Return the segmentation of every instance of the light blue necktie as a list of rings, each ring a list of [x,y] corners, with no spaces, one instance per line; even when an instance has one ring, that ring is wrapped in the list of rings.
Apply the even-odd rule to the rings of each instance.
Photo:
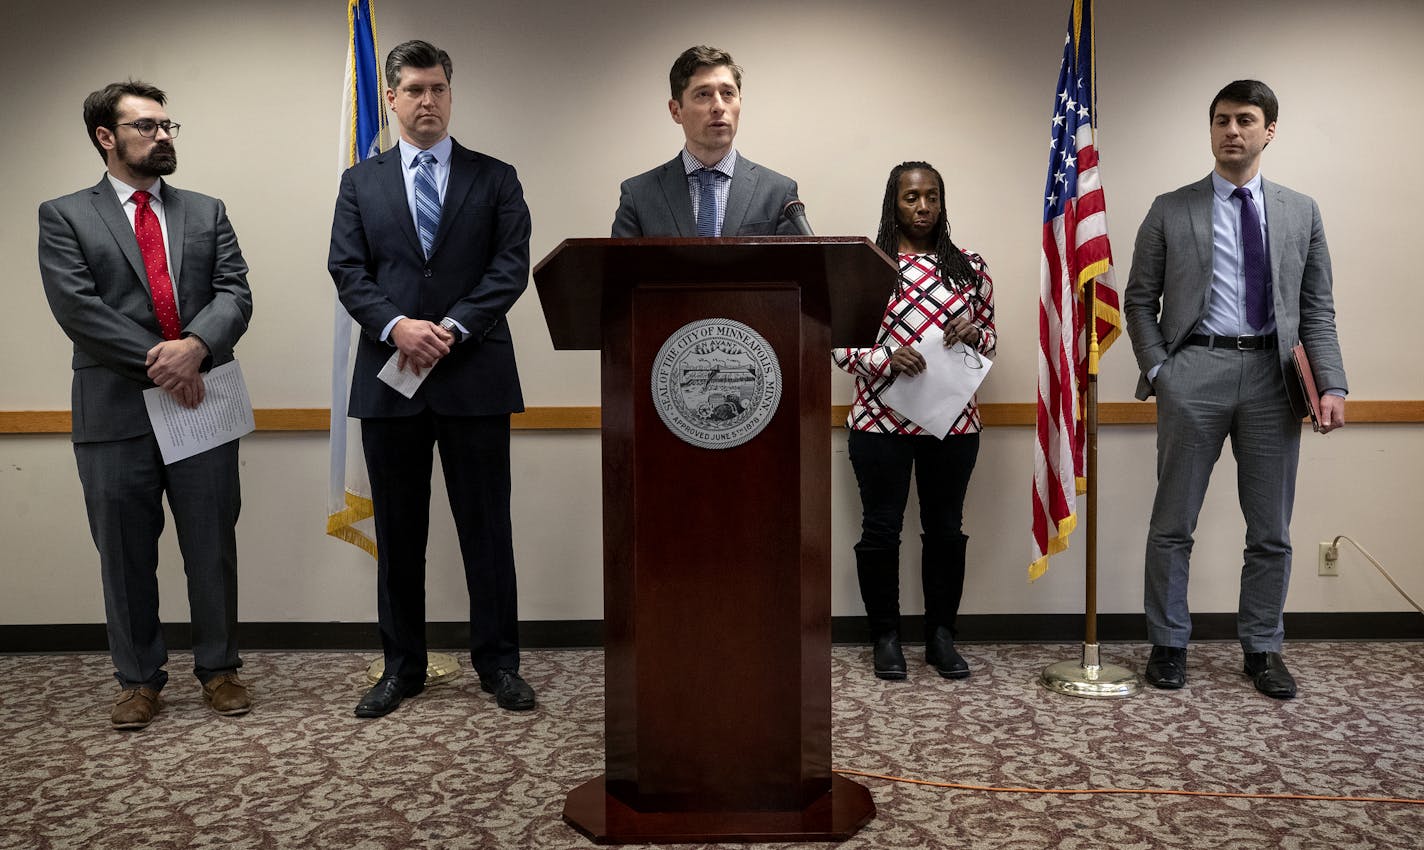
[[[702,237],[714,237],[718,236],[716,222],[716,205],[715,188],[717,180],[717,174],[714,170],[703,168],[695,172],[700,185],[697,226],[697,236]]]
[[[419,237],[425,257],[429,259],[439,226],[441,214],[441,205],[434,172],[435,157],[427,151],[422,151],[414,158],[417,168],[414,179],[416,224]]]

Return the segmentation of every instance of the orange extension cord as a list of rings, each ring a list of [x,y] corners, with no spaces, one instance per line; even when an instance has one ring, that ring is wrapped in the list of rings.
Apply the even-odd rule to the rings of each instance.
[[[1313,801],[1387,803],[1414,805],[1424,805],[1424,799],[1377,797],[1313,795],[1282,793],[1255,793],[1216,791],[1199,791],[1164,789],[1130,789],[1108,788],[1070,789],[984,786],[924,780],[880,774],[850,769],[835,769],[836,773],[846,776],[854,776],[940,788],[999,793],[1042,794],[1131,794],[1283,800],[1304,800]]]

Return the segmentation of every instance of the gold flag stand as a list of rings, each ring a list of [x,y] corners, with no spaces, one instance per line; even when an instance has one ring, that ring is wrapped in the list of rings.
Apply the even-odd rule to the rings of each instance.
[[[428,653],[425,685],[430,686],[445,683],[459,677],[460,673],[460,667],[457,659],[451,654],[435,652]],[[369,683],[374,684],[379,681],[384,672],[384,657],[376,657],[368,666],[366,670],[366,676]]]

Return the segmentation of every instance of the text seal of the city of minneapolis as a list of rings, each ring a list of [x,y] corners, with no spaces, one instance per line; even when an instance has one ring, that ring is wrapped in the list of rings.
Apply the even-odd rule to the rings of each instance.
[[[663,422],[673,434],[689,444],[710,449],[726,449],[748,442],[763,430],[776,412],[782,392],[781,370],[773,348],[759,333],[743,323],[722,317],[688,323],[669,336],[659,351],[652,369],[651,388],[654,404]]]

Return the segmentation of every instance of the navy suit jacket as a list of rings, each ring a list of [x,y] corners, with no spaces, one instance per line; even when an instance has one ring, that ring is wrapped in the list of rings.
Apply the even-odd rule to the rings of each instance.
[[[43,203],[39,209],[39,262],[44,291],[58,323],[73,342],[72,440],[77,443],[124,440],[152,432],[142,395],[143,390],[153,387],[145,363],[147,351],[163,340],[154,310],[143,260],[133,228],[106,176],[93,187]],[[199,336],[211,352],[202,369],[232,361],[234,345],[247,329],[253,307],[246,265],[222,201],[202,194],[176,189],[164,180],[160,195],[167,225],[170,275],[176,290],[183,333]]]
[[[342,303],[363,331],[358,343],[348,414],[357,418],[412,416],[427,408],[442,415],[479,416],[522,412],[523,403],[507,314],[528,285],[531,219],[514,167],[454,143],[440,224],[429,260],[423,255],[407,198],[398,146],[350,168],[342,176],[332,229],[328,266]],[[396,349],[378,336],[397,315],[439,323],[447,315],[471,333],[433,368],[413,398],[407,399],[378,379],[377,374]]]
[[[623,182],[620,187],[620,200],[611,231],[612,237],[694,237],[698,235],[691,208],[691,198],[681,154],[671,161]],[[797,199],[797,185],[793,180],[738,155],[729,191],[721,236],[725,237],[781,235],[797,235],[794,225],[782,215],[785,205]]]

